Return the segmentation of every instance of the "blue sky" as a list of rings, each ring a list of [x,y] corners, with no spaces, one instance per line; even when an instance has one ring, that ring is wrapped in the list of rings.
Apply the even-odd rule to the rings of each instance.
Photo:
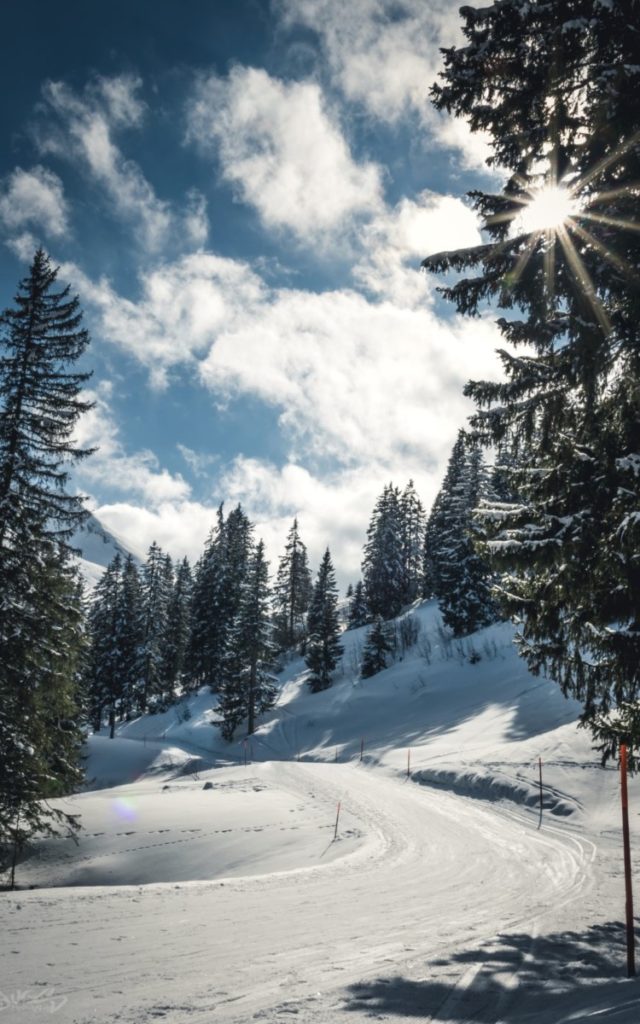
[[[97,4],[68,0],[57,8],[41,0],[25,0],[2,11],[5,60],[0,69],[4,144],[0,158],[0,303],[7,306],[37,244],[42,243],[80,297],[93,340],[88,359],[95,408],[79,427],[79,441],[101,446],[75,478],[103,523],[139,554],[155,539],[173,554],[197,557],[219,501],[243,502],[275,562],[294,514],[315,564],[329,543],[341,582],[357,578],[364,534],[374,500],[389,479],[402,486],[412,476],[427,506],[437,490],[455,434],[470,410],[460,392],[468,376],[495,375],[497,335],[491,320],[461,321],[438,299],[433,282],[417,271],[423,255],[480,241],[478,226],[463,197],[468,188],[491,186],[484,141],[433,110],[426,96],[440,66],[439,46],[459,43],[458,15],[445,0],[241,0],[209,4],[161,0]]]

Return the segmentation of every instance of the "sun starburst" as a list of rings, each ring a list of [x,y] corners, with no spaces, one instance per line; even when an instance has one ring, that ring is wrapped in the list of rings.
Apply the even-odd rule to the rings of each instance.
[[[494,214],[487,219],[487,227],[509,222],[508,237],[497,248],[503,249],[521,240],[520,248],[513,251],[517,261],[506,282],[512,286],[520,280],[532,256],[539,248],[539,243],[544,243],[545,284],[549,301],[553,298],[557,262],[556,251],[560,252],[577,288],[590,307],[596,321],[605,333],[610,332],[610,323],[583,258],[589,249],[631,279],[638,281],[638,273],[604,241],[594,235],[587,225],[607,227],[625,231],[640,231],[640,223],[609,214],[606,206],[622,198],[640,196],[640,183],[610,189],[597,190],[598,178],[640,141],[639,132],[596,164],[578,179],[567,177],[558,181],[551,169],[546,177],[531,179],[515,178],[522,194],[512,197],[511,209]]]

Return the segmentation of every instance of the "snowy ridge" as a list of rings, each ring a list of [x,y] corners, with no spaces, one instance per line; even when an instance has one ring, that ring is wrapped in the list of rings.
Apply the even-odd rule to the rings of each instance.
[[[75,532],[70,541],[70,546],[80,552],[79,558],[81,571],[87,585],[91,590],[101,577],[104,570],[116,555],[120,554],[124,560],[131,552],[120,540],[103,526],[95,515],[90,514],[80,528]],[[135,561],[139,559],[134,554]]]

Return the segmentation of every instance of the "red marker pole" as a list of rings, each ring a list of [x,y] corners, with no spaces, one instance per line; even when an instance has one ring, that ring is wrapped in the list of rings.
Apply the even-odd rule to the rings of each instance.
[[[340,812],[341,807],[341,803],[342,802],[338,801],[337,808],[337,812],[334,833],[334,841],[337,839],[338,827]]]
[[[626,905],[627,974],[628,977],[635,977],[635,948],[631,864],[628,807],[627,772],[627,744],[621,744],[620,749],[621,793],[623,830],[624,860]]]

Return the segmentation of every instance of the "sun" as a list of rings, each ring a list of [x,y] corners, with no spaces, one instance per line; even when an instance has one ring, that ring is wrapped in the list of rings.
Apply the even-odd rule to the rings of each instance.
[[[547,185],[532,193],[529,201],[523,207],[514,220],[513,229],[515,234],[530,234],[550,230],[560,230],[570,218],[579,212],[577,201],[569,190],[560,185]]]

